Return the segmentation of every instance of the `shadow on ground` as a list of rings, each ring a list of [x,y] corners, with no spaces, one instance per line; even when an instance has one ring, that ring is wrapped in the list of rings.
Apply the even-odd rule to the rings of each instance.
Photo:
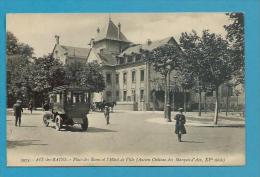
[[[203,143],[205,142],[197,141],[191,141],[187,140],[183,140],[180,142],[187,143]]]
[[[62,128],[58,131],[64,131],[75,132],[90,133],[95,133],[110,132],[118,132],[114,130],[100,128],[94,127],[88,127],[87,131],[83,131],[81,128],[81,127],[72,126],[68,126],[63,128]],[[50,127],[55,129],[55,126],[52,126]]]
[[[43,144],[38,142],[41,140],[21,140],[13,141],[7,140],[7,148],[15,148],[21,146],[32,146],[30,145],[45,146],[49,144]]]
[[[31,128],[35,128],[39,126],[34,126],[24,125],[19,126],[22,128],[22,127]]]

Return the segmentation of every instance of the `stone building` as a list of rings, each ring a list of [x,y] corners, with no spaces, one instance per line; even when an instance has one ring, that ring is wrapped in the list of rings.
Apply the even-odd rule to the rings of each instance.
[[[53,56],[61,60],[63,64],[68,64],[74,61],[87,62],[96,61],[102,65],[106,86],[105,90],[101,93],[94,93],[92,96],[92,102],[99,102],[104,100],[108,102],[116,101],[117,103],[116,109],[133,110],[162,110],[164,106],[164,90],[165,85],[164,78],[158,73],[156,73],[151,65],[144,61],[142,53],[143,50],[150,51],[164,45],[172,45],[180,49],[174,37],[172,36],[160,40],[154,41],[148,39],[144,44],[135,44],[128,40],[121,30],[121,24],[115,25],[113,21],[109,18],[107,25],[102,28],[96,28],[96,36],[90,40],[88,48],[82,48],[60,45],[59,36],[56,36],[56,44],[53,50]],[[176,71],[171,72],[171,85],[175,87],[170,88],[170,98],[174,94],[174,100],[175,108],[183,107],[184,99],[183,89],[177,86],[174,78],[178,77]],[[198,94],[190,91],[186,91],[186,99],[188,109],[197,109],[198,98]],[[244,96],[235,96],[230,98],[230,101],[237,102],[233,104],[244,104]],[[207,104],[214,104],[214,92],[208,93],[207,100]],[[225,85],[220,90],[221,104],[225,104]],[[201,99],[203,104],[205,99]],[[201,96],[205,96],[204,92]]]

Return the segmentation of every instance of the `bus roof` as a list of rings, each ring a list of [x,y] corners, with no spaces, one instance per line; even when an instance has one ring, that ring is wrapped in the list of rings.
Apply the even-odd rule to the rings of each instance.
[[[64,91],[90,91],[90,88],[89,87],[85,87],[73,86],[72,86],[65,85],[61,86],[53,88],[53,90],[49,93],[56,93]]]

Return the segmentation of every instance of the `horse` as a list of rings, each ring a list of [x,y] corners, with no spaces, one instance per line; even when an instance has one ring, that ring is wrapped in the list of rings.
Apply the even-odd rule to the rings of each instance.
[[[107,107],[111,108],[111,112],[114,112],[114,107],[116,104],[116,102],[114,100],[113,102],[109,102],[105,103],[105,106],[109,106]]]

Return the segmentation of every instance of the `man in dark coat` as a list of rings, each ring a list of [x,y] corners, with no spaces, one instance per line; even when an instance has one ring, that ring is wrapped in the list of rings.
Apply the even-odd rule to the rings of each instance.
[[[17,126],[17,121],[19,124],[19,128],[21,125],[21,117],[23,110],[21,103],[23,103],[19,100],[18,99],[16,103],[15,103],[13,107],[15,119],[15,126]]]
[[[181,136],[182,134],[186,134],[186,130],[184,124],[186,123],[186,119],[184,115],[183,114],[183,108],[179,108],[178,111],[179,109],[179,114],[178,112],[174,118],[175,121],[176,119],[175,130],[175,134],[179,135],[178,136],[178,141],[181,142],[182,140],[181,141]]]

